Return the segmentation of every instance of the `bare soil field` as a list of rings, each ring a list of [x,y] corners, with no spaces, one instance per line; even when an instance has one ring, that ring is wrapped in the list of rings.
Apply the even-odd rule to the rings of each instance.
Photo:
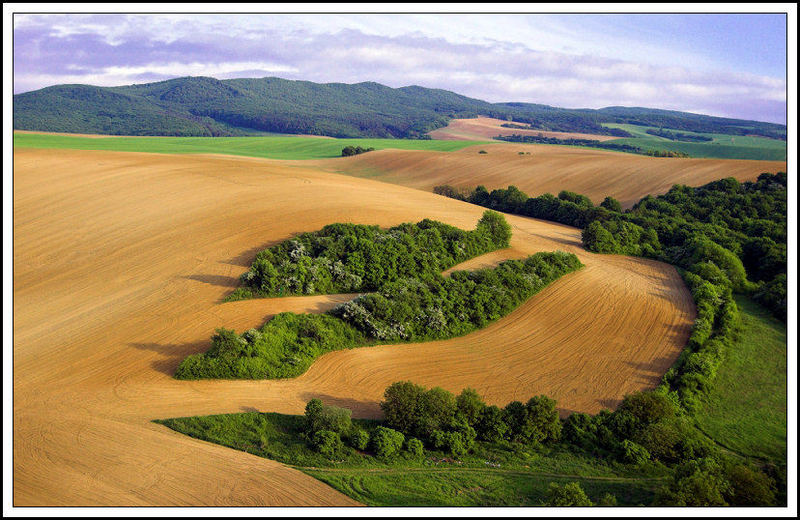
[[[540,135],[561,139],[568,139],[572,138],[604,141],[620,138],[615,136],[595,134],[522,129],[503,127],[502,124],[513,123],[508,121],[486,117],[465,119],[453,119],[446,127],[440,128],[429,133],[433,139],[444,140],[480,140],[493,139],[499,135],[506,136],[515,134],[520,135]]]
[[[531,196],[568,190],[586,195],[598,204],[608,195],[618,199],[624,208],[629,208],[644,196],[663,194],[675,184],[697,186],[725,177],[733,177],[740,181],[755,180],[760,173],[786,171],[786,161],[770,161],[715,159],[659,158],[616,152],[546,145],[499,143],[469,147],[451,152],[381,150],[343,159],[313,161],[309,163],[333,172],[358,176],[429,191],[436,185],[447,184],[471,189],[481,183],[490,190],[514,185]],[[488,154],[479,154],[478,150],[486,150]],[[531,155],[518,155],[528,151]]]
[[[300,414],[311,397],[352,408],[357,417],[375,417],[384,388],[393,381],[408,379],[427,386],[439,385],[455,392],[472,385],[493,405],[544,393],[556,399],[562,413],[615,407],[626,392],[654,386],[683,348],[696,312],[690,295],[673,267],[644,259],[590,254],[581,249],[579,229],[508,215],[514,231],[511,248],[467,262],[462,268],[473,268],[556,248],[577,253],[586,267],[553,283],[505,318],[476,333],[447,341],[356,349],[326,354],[298,379],[275,381],[178,381],[170,377],[183,356],[208,349],[214,328],[224,326],[242,330],[257,326],[279,311],[322,312],[354,295],[279,298],[222,303],[258,251],[294,234],[342,221],[388,226],[429,217],[470,230],[483,212],[481,208],[414,189],[264,159],[16,149],[14,179],[14,505],[354,505],[353,501],[313,478],[272,461],[186,437],[149,421],[159,418],[258,410]]]

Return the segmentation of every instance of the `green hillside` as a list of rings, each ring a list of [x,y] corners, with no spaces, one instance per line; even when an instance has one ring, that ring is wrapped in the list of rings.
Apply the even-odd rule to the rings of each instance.
[[[686,132],[679,128],[668,127],[667,132],[682,131],[686,135],[701,136],[711,140],[704,142],[691,142],[683,140],[671,139],[648,133],[648,131],[664,131],[667,127],[648,126],[629,124],[622,124],[606,123],[605,126],[629,132],[634,137],[612,140],[605,143],[624,144],[644,149],[651,149],[683,152],[692,157],[703,158],[743,159],[762,160],[787,160],[787,144],[785,140],[764,137],[756,135],[744,135],[707,132]]]
[[[603,125],[607,123],[663,126],[682,130],[727,133],[733,135],[754,134],[785,139],[786,126],[642,108],[566,109],[530,103],[490,103],[444,90],[413,86],[394,88],[372,82],[354,84],[318,83],[271,78],[249,78],[221,80],[207,77],[184,77],[160,82],[116,87],[99,87],[84,85],[58,85],[14,96],[14,129],[77,133],[95,133],[117,135],[228,136],[260,134],[264,132],[323,135],[335,137],[416,138],[447,124],[450,119],[485,115],[532,125],[535,129],[602,134],[630,137],[628,132]]]

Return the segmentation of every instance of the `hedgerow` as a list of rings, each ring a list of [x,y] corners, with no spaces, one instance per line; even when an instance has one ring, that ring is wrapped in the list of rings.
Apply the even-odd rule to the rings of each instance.
[[[524,260],[511,260],[500,263],[497,267],[473,271],[455,271],[447,279],[438,274],[403,279],[387,284],[378,292],[360,296],[323,314],[279,313],[258,330],[252,329],[239,336],[233,330],[219,329],[212,339],[212,346],[207,352],[189,356],[177,368],[175,377],[179,379],[224,378],[246,378],[253,379],[294,377],[303,373],[318,356],[331,351],[389,342],[414,342],[455,337],[474,331],[507,314],[528,298],[559,277],[583,266],[575,255],[561,252],[535,254]]]

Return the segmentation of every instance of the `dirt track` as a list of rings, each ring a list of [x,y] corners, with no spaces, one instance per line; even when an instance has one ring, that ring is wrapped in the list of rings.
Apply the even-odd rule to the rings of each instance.
[[[586,267],[555,282],[510,315],[478,333],[451,340],[412,345],[375,347],[325,355],[301,378],[284,381],[175,381],[170,375],[184,355],[205,350],[215,327],[251,328],[278,311],[320,312],[349,297],[341,296],[255,300],[221,304],[257,250],[297,233],[338,221],[388,225],[429,217],[472,229],[483,209],[417,190],[265,160],[78,151],[15,150],[14,181],[14,505],[246,505],[353,504],[351,500],[314,479],[273,462],[183,436],[149,421],[158,418],[253,410],[299,413],[311,396],[352,407],[357,416],[376,416],[383,388],[401,378],[456,391],[472,385],[491,403],[501,404],[544,392],[556,399],[562,411],[592,411],[615,406],[626,392],[655,385],[682,348],[695,315],[691,298],[673,267],[641,259],[587,254],[580,247],[578,229],[509,215],[514,231],[511,249],[469,262],[468,268],[554,248],[577,252]]]
[[[381,150],[343,159],[306,162],[333,172],[342,173],[430,191],[437,185],[446,184],[471,189],[481,183],[490,190],[514,185],[531,196],[568,190],[589,196],[597,204],[609,195],[618,199],[626,209],[648,194],[657,195],[665,193],[675,184],[697,186],[726,177],[734,177],[740,181],[755,180],[760,173],[786,171],[786,161],[770,161],[706,159],[658,158],[616,152],[546,145],[499,143],[466,148],[455,152]],[[532,153],[519,156],[520,151]],[[488,154],[478,154],[483,148]]]

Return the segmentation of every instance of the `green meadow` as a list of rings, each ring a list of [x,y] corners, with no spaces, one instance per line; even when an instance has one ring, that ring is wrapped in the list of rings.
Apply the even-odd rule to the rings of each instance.
[[[364,148],[439,151],[456,151],[472,145],[488,143],[484,141],[456,141],[366,138],[341,139],[287,136],[226,137],[108,137],[96,138],[60,135],[15,133],[14,138],[14,148],[95,150],[179,154],[222,154],[288,160],[321,159],[339,157],[345,146],[360,146]]]
[[[712,141],[699,143],[691,142],[672,141],[666,138],[645,133],[647,129],[657,130],[657,127],[626,124],[618,124],[606,123],[602,126],[621,129],[630,132],[634,137],[611,140],[606,142],[632,145],[645,149],[652,149],[684,152],[695,158],[749,159],[754,160],[774,160],[785,161],[787,156],[787,145],[786,141],[761,137],[679,131],[683,133],[711,137]]]
[[[743,456],[774,461],[787,461],[787,344],[786,325],[775,319],[769,310],[740,295],[736,301],[741,313],[743,326],[738,341],[727,351],[725,359],[719,369],[715,383],[702,408],[695,416],[696,425],[719,444]]]

